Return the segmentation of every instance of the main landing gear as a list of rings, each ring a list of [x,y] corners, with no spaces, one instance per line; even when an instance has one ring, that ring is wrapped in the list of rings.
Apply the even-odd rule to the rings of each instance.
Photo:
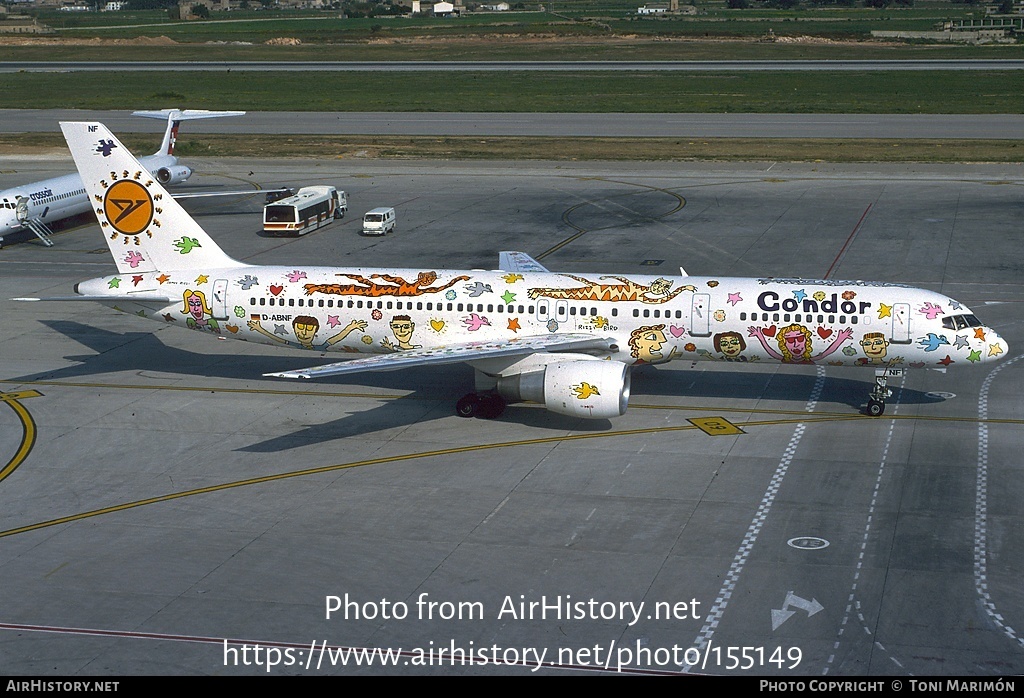
[[[506,401],[502,396],[496,393],[470,393],[459,399],[456,405],[456,414],[463,418],[477,417],[485,419],[493,419],[498,417],[505,411]]]
[[[876,372],[875,379],[875,386],[869,394],[869,398],[866,408],[866,414],[873,417],[881,416],[884,412],[886,399],[892,395],[892,390],[887,388],[887,380],[890,370],[888,369],[883,369]]]

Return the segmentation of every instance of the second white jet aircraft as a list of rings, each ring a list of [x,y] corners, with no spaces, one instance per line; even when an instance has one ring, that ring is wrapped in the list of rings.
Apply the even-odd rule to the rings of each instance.
[[[27,228],[31,230],[46,243],[50,245],[48,224],[87,212],[91,207],[80,175],[76,172],[66,175],[16,186],[0,192],[0,244],[3,244],[4,235]],[[171,185],[186,181],[194,172],[190,167],[180,164],[174,152],[180,121],[245,115],[245,111],[218,111],[165,109],[157,111],[135,111],[133,115],[166,120],[166,127],[160,147],[154,154],[140,159],[141,164],[162,184]]]

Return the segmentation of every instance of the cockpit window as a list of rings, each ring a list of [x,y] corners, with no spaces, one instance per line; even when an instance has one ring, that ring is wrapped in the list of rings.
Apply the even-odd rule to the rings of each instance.
[[[966,315],[951,316],[942,318],[942,324],[945,329],[958,330],[970,327],[982,327],[980,321],[972,314]]]

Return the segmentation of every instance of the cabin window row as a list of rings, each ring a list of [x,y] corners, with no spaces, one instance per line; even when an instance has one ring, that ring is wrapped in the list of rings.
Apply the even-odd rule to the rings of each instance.
[[[534,314],[536,306],[453,303],[430,302],[376,301],[301,298],[251,297],[250,304],[254,306],[329,308],[398,310],[412,310],[501,313],[516,314]],[[581,308],[570,306],[567,313],[572,316],[597,316],[599,310],[595,307]],[[549,307],[543,303],[540,308],[541,313],[546,313]],[[611,308],[611,315],[616,318],[619,311],[615,308]],[[669,317],[668,310],[664,317]]]
[[[854,325],[859,323],[858,316],[832,315],[815,314],[765,313],[749,313],[749,320],[756,322],[797,322],[816,323],[821,324],[825,323],[834,324],[838,321],[840,325],[850,324]],[[747,321],[748,313],[740,312],[740,321]]]
[[[683,317],[683,311],[679,310],[666,310],[662,311],[658,309],[653,310],[649,309],[633,309],[633,317],[638,317],[651,318],[664,318],[669,319],[674,318],[679,319]]]

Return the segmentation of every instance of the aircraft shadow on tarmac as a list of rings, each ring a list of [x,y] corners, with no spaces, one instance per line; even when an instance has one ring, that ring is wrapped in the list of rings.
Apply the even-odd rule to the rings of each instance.
[[[73,321],[43,321],[44,325],[96,353],[64,356],[78,365],[20,377],[24,381],[77,379],[115,372],[167,373],[190,377],[239,380],[238,388],[253,387],[247,382],[260,381],[262,389],[300,392],[310,382],[264,379],[262,373],[297,369],[337,359],[314,352],[304,355],[289,352],[270,356],[246,356],[228,353],[202,353],[167,346],[152,332],[116,332]],[[307,444],[342,438],[450,416],[455,401],[474,384],[470,367],[459,364],[403,371],[362,373],[315,381],[322,391],[331,392],[330,386],[351,386],[407,393],[401,397],[385,399],[374,409],[346,413],[333,421],[317,424],[240,449],[255,452],[279,452]],[[690,405],[699,398],[733,399],[752,406],[760,399],[793,403],[789,409],[801,410],[814,390],[816,375],[790,372],[773,365],[764,371],[678,370],[646,366],[634,371],[631,395],[634,404],[646,396],[682,397]],[[604,432],[615,427],[610,420],[586,420],[554,414],[535,406],[510,405],[501,419],[532,427]],[[844,403],[857,413],[864,403],[873,380],[869,371],[860,371],[854,379],[828,376],[819,401]],[[905,387],[898,396],[901,404],[927,404],[941,402],[943,398]],[[345,398],[336,398],[342,412]]]

